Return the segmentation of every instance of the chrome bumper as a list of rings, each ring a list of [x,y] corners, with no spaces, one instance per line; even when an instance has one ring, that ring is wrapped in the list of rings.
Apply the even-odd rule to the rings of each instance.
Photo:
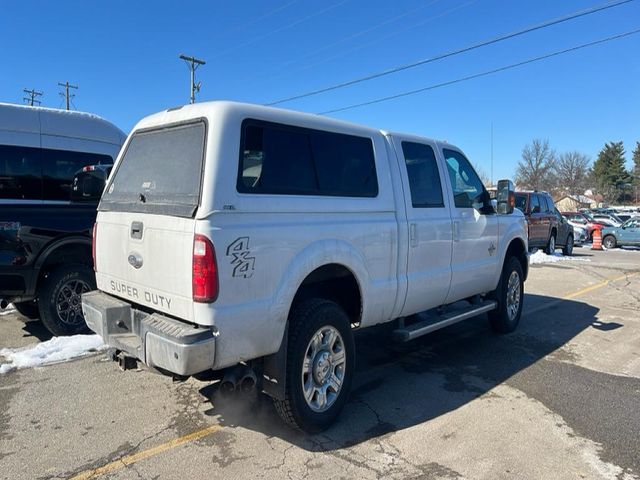
[[[210,369],[214,365],[215,353],[215,339],[212,329],[200,328],[165,316],[159,313],[150,314],[133,308],[129,303],[99,291],[93,291],[82,295],[82,306],[85,319],[89,328],[102,337],[106,344],[140,360],[150,367],[159,368],[178,375],[190,375]]]

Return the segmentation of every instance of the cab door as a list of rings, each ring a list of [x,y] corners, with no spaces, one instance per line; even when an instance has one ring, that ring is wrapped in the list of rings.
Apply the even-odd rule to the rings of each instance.
[[[392,137],[403,188],[403,195],[406,208],[409,247],[406,260],[407,292],[401,315],[404,316],[442,305],[447,296],[451,279],[452,238],[452,225],[450,213],[450,202],[444,190],[442,165],[437,161],[435,144],[422,139],[400,138]]]
[[[441,150],[449,178],[447,183],[453,203],[451,211],[453,230],[452,273],[451,285],[446,304],[494,289],[500,266],[497,253],[499,249],[498,239],[499,229],[497,214],[491,205],[489,196],[482,182],[469,162],[461,152],[445,144]]]

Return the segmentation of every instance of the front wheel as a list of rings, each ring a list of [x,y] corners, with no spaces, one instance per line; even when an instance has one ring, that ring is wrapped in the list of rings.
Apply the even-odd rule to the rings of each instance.
[[[612,249],[615,248],[617,243],[615,237],[611,235],[608,235],[604,237],[603,242],[604,247],[608,249]]]
[[[39,295],[39,310],[41,320],[45,326],[53,335],[63,336],[89,332],[82,314],[81,295],[96,288],[94,273],[89,266],[81,264],[69,264],[57,267],[43,280]]]
[[[343,309],[337,304],[331,301],[322,299],[311,299],[301,303],[290,315],[290,329],[288,341],[287,367],[285,383],[285,399],[275,401],[276,410],[285,422],[294,428],[310,433],[317,433],[327,428],[336,420],[347,401],[355,365],[355,347],[349,319]]]
[[[509,333],[514,331],[519,323],[523,307],[524,293],[523,273],[521,264],[516,257],[509,257],[505,262],[498,286],[491,296],[497,301],[497,308],[489,312],[488,315],[492,329],[498,333]]]
[[[571,256],[573,251],[574,243],[574,239],[573,235],[569,235],[567,238],[566,244],[563,248],[563,255],[567,256]]]

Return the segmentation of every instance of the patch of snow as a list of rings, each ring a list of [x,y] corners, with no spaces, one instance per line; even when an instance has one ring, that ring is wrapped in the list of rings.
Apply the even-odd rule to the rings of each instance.
[[[570,256],[565,256],[557,251],[553,255],[549,255],[545,254],[542,250],[538,250],[534,253],[529,255],[529,263],[530,265],[551,263],[555,263],[563,261],[591,261],[587,259],[578,258]]]
[[[13,304],[9,304],[5,309],[0,309],[0,316],[7,315],[17,312]]]
[[[0,364],[0,374],[2,374],[18,369],[42,366],[44,365],[66,361],[75,358],[85,356],[98,351],[106,349],[106,345],[103,344],[102,338],[98,335],[77,335],[66,337],[54,337],[49,340],[30,347],[16,349],[0,348],[0,357],[7,359],[10,363]]]

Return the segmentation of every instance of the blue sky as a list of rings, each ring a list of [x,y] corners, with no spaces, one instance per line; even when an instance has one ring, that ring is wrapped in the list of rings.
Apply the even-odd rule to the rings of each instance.
[[[22,88],[44,90],[43,106],[62,107],[57,82],[67,80],[81,86],[74,101],[77,109],[97,113],[128,132],[142,116],[189,101],[188,69],[177,55],[182,52],[208,61],[196,74],[203,85],[198,101],[225,99],[264,103],[426,58],[599,4],[605,0],[372,0],[179,1],[56,1],[3,0],[0,16],[0,101],[22,103]],[[491,123],[494,131],[494,178],[512,176],[524,145],[534,138],[547,138],[557,151],[578,150],[594,159],[605,142],[624,140],[630,166],[631,151],[640,137],[640,36],[634,36],[475,80],[384,103],[333,114],[337,118],[389,130],[408,132],[450,141],[461,147],[474,163],[490,175]],[[632,3],[425,66],[347,88],[281,105],[288,108],[310,112],[324,111],[473,74],[640,27],[640,0]]]

